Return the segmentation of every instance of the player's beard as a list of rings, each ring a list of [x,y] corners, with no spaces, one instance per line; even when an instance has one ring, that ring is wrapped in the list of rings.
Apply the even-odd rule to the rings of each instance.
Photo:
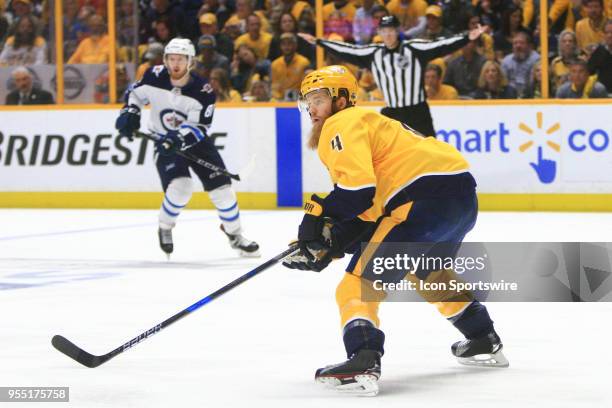
[[[308,147],[312,150],[317,150],[319,141],[321,135],[322,129],[327,118],[325,120],[319,121],[313,124],[307,144]],[[335,99],[332,103],[332,112],[330,116],[336,113],[341,110],[337,107]]]

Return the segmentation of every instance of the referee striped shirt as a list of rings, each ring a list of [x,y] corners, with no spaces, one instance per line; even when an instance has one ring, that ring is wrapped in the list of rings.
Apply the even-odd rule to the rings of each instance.
[[[401,41],[395,49],[389,49],[383,44],[356,45],[342,42],[317,39],[317,44],[323,47],[337,57],[349,63],[371,70],[377,85],[383,94],[387,106],[394,108],[406,107],[420,104],[426,102],[426,95],[424,85],[425,70],[428,62],[436,58],[444,56],[461,48],[468,43],[468,34],[464,34],[432,41],[414,39]]]

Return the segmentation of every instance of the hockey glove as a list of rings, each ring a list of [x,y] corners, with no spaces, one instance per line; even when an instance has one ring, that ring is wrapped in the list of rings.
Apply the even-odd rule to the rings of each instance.
[[[332,231],[334,226],[329,219],[325,219],[321,235],[321,241],[320,249],[316,249],[312,246],[307,246],[299,247],[299,241],[292,242],[289,246],[298,244],[299,251],[293,255],[286,257],[283,262],[283,266],[292,269],[307,270],[319,272],[328,266],[332,259],[341,258],[345,255],[335,248],[334,240]]]
[[[165,137],[164,137],[157,142],[157,149],[160,154],[165,156],[173,153],[178,150],[182,150],[184,142],[182,137],[177,130],[169,130]]]
[[[128,137],[129,141],[133,141],[133,137],[134,133],[140,129],[140,121],[141,113],[139,108],[135,105],[129,105],[121,109],[120,114],[115,123],[115,127],[119,132],[120,137]]]

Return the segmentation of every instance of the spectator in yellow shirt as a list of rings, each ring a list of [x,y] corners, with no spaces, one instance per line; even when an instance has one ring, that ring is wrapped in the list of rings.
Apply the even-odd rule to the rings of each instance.
[[[103,18],[98,15],[93,15],[88,19],[88,24],[91,36],[81,41],[74,53],[67,62],[69,64],[98,64],[107,63],[109,59],[110,47],[110,43],[108,35],[105,32],[105,24]]]
[[[603,41],[604,37],[605,18],[603,12],[603,0],[585,0],[584,4],[587,16],[576,23],[576,32],[578,47],[588,53],[589,48]]]
[[[236,0],[236,13],[231,16],[225,23],[226,26],[236,25],[240,26],[241,33],[244,33],[248,31],[248,17],[253,14],[257,15],[261,21],[261,29],[267,32],[271,32],[271,27],[269,22],[262,10],[254,10],[252,0]]]
[[[136,80],[140,80],[144,75],[147,69],[153,66],[163,64],[163,60],[164,46],[160,43],[154,42],[149,44],[146,51],[144,55],[145,62],[139,65],[135,77]]]
[[[305,71],[309,68],[310,62],[307,58],[297,53],[297,37],[292,33],[282,33],[280,40],[280,45],[282,56],[273,61],[271,66],[272,78],[272,96],[278,100],[296,100]]]
[[[302,13],[306,10],[312,10],[308,2],[299,0],[282,0],[283,6],[283,10],[292,14],[295,19],[299,21],[302,16]]]
[[[428,6],[427,2],[424,0],[390,0],[386,7],[389,13],[397,17],[400,22],[400,30],[407,30],[413,27],[417,24],[419,17],[423,17]]]
[[[323,20],[327,21],[333,12],[338,11],[342,13],[344,17],[352,23],[356,12],[356,8],[352,3],[347,0],[335,0],[323,6]]]
[[[261,30],[261,18],[255,14],[251,14],[247,19],[247,32],[236,39],[235,44],[235,49],[238,49],[242,45],[247,45],[254,50],[258,60],[266,59],[269,51],[270,44],[272,39],[272,35]]]
[[[429,64],[426,69],[424,82],[428,100],[445,100],[458,99],[458,92],[454,87],[442,83],[442,70],[439,65]]]
[[[220,68],[212,68],[210,75],[210,83],[215,93],[217,102],[242,102],[242,98],[239,92],[231,88],[230,80],[226,71]]]

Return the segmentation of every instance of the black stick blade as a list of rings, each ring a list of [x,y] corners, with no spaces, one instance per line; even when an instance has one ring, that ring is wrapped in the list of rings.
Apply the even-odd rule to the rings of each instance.
[[[59,351],[88,368],[93,368],[97,367],[108,360],[102,357],[104,356],[95,356],[83,350],[64,337],[56,334],[51,341],[52,345]]]

